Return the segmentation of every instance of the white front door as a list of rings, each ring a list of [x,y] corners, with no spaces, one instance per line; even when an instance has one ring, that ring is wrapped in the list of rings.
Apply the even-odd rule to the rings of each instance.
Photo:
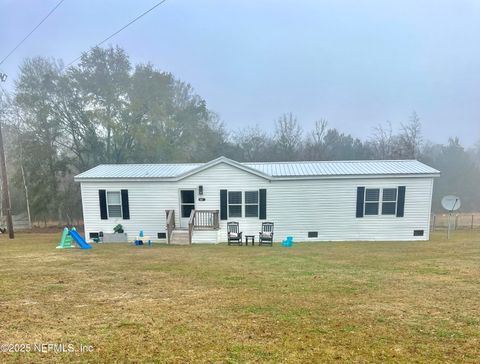
[[[181,189],[180,192],[180,226],[183,228],[187,228],[188,226],[191,211],[195,209],[195,189]]]

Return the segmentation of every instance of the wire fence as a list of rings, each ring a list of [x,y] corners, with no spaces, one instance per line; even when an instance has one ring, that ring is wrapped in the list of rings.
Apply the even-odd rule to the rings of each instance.
[[[471,230],[480,229],[480,213],[452,213],[450,218],[451,230]],[[442,230],[446,230],[448,227],[448,220],[449,214],[448,213],[444,214],[433,214],[431,220],[431,231]]]
[[[14,230],[27,230],[31,228],[28,218],[26,214],[19,214],[17,215],[12,215],[12,219],[13,225]],[[4,228],[5,227],[7,226],[6,221],[6,216],[0,216],[0,227]]]

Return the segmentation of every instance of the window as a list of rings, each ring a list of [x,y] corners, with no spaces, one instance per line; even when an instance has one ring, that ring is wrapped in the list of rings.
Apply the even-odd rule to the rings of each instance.
[[[166,239],[166,233],[164,232],[160,232],[158,233],[157,234],[157,238],[160,239]]]
[[[386,188],[382,189],[376,188],[372,188],[368,189],[365,189],[364,215],[380,215],[380,206],[381,208],[381,215],[396,215],[397,209],[397,201],[398,195],[397,188]]]
[[[380,189],[366,189],[365,192],[365,215],[378,215],[379,209],[379,207]]]
[[[318,238],[318,231],[309,231],[308,234],[308,238]]]
[[[245,217],[258,217],[259,213],[259,195],[258,191],[246,191],[245,194]]]
[[[242,192],[238,191],[229,191],[228,194],[228,209],[229,211],[228,216],[231,217],[242,217]]]
[[[386,188],[381,192],[383,192],[382,197],[382,215],[395,215],[396,213],[397,195],[397,189],[395,188]]]
[[[107,191],[107,198],[108,216],[111,217],[122,217],[122,213],[121,196],[119,191]]]

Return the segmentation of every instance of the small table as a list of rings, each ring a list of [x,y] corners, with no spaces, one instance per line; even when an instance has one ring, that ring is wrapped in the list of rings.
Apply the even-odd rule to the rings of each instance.
[[[255,236],[253,235],[245,235],[245,243],[247,247],[248,245],[249,240],[251,240],[252,246],[254,246],[255,238]]]

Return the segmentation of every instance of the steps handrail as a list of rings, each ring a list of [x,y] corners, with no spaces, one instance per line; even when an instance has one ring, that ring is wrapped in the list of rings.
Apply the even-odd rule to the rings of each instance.
[[[190,215],[188,226],[189,236],[189,244],[192,244],[192,239],[193,231],[195,223],[195,219],[196,211],[195,209],[192,209]]]
[[[171,236],[173,231],[175,228],[175,210],[166,210],[166,214],[167,218],[166,217],[167,223],[166,222],[167,234],[167,243],[170,244],[171,240]]]

